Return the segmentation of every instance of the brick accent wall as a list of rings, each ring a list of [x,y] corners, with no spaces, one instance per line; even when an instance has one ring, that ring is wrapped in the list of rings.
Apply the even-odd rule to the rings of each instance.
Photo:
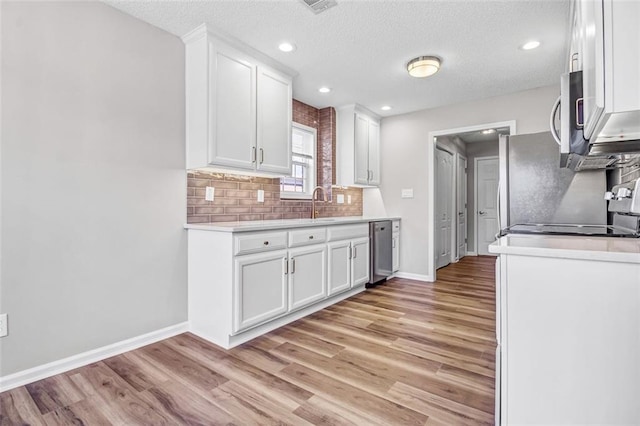
[[[195,223],[263,220],[311,218],[311,200],[292,200],[280,199],[280,189],[279,178],[275,179],[198,171],[188,172],[187,187],[187,223]],[[334,188],[332,201],[325,203],[317,203],[319,217],[362,216],[362,188]],[[205,200],[205,186],[211,186],[215,188],[215,197],[213,202]],[[257,189],[265,190],[265,201],[261,203],[257,202]],[[337,194],[344,194],[344,204],[337,204]],[[352,204],[346,203],[350,194]]]
[[[194,223],[311,218],[311,200],[294,200],[280,199],[280,179],[254,177],[239,175],[196,171],[188,172],[187,189],[187,223]],[[362,216],[362,188],[331,188],[335,181],[336,147],[336,114],[334,108],[328,107],[320,110],[294,99],[293,104],[293,121],[316,129],[318,133],[317,146],[317,184],[326,190],[330,200],[326,203],[317,203],[319,217]],[[215,198],[212,203],[204,199],[206,186],[215,187]],[[265,190],[265,202],[257,203],[257,189]],[[337,194],[344,194],[344,204],[337,204]],[[347,203],[350,194],[352,203]]]

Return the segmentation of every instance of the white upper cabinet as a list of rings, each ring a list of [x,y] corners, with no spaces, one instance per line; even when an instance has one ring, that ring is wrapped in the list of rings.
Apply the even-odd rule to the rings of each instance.
[[[224,41],[214,35],[203,25],[184,37],[186,48],[186,115],[187,169],[205,168],[268,175],[290,175],[291,161],[292,79],[291,75],[266,64],[264,58],[258,60],[259,53],[242,46],[238,42]]]
[[[577,0],[576,5],[571,53],[578,53],[578,57],[574,62],[583,73],[584,121],[584,129],[585,137],[599,142],[603,141],[640,138],[640,69],[640,1]]]
[[[337,109],[337,139],[336,148],[337,152],[336,183],[343,186],[378,186],[380,182],[380,124],[378,116],[357,105],[350,105]]]

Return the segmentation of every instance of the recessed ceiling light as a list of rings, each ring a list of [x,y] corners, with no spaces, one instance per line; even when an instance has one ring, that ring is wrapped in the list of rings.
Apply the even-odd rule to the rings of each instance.
[[[317,90],[321,93],[329,93],[331,90],[331,88],[327,87],[322,87]]]
[[[521,49],[525,50],[529,50],[534,49],[540,46],[540,42],[538,41],[532,40],[534,41],[530,41],[521,46]]]
[[[283,52],[291,52],[296,50],[296,45],[292,43],[287,42],[283,42],[277,47]]]
[[[491,134],[496,132],[496,130],[494,129],[487,129],[482,131],[482,134]]]
[[[384,106],[383,107],[382,105],[381,110],[386,111],[388,111],[392,109],[392,107],[387,105]]]
[[[413,59],[408,62],[406,66],[408,73],[413,77],[419,78],[428,77],[438,72],[441,62],[439,58],[432,56],[421,56]]]

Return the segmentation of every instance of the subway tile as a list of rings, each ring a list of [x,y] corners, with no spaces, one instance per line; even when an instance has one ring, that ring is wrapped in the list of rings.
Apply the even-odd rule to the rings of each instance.
[[[189,197],[187,199],[187,205],[190,206],[205,206],[210,205],[211,202],[208,201],[203,198]]]
[[[205,223],[209,222],[209,216],[207,215],[200,216],[196,215],[191,215],[193,216],[188,216],[187,221],[187,223]]]
[[[290,213],[292,208],[293,207],[287,207],[281,206],[283,207],[273,207],[272,209],[273,213]]]
[[[250,191],[230,190],[225,190],[224,192],[224,196],[226,197],[241,198],[248,198],[252,197],[252,192]]]
[[[263,189],[264,184],[258,183],[250,183],[242,182],[238,184],[238,189],[243,190],[256,190]]]
[[[194,196],[195,194],[195,188],[191,187],[187,187],[187,196]]]
[[[248,214],[242,215],[243,214],[239,215],[239,221],[251,221],[262,220],[262,215],[260,214]]]
[[[210,181],[207,179],[188,178],[187,181],[187,187],[204,187],[209,186]]]
[[[221,196],[216,195],[212,204],[217,205],[222,205],[226,206],[231,205],[238,205],[239,201],[243,201],[236,198],[225,198],[223,195]]]
[[[281,213],[266,213],[264,214],[263,215],[263,220],[276,220],[283,219],[283,214]]]
[[[213,186],[218,192],[218,189],[232,189],[237,190],[239,185],[240,184],[237,182],[220,181],[216,180],[211,182],[211,186]]]
[[[283,219],[299,219],[302,217],[300,213],[284,213],[283,215]]]
[[[234,207],[224,207],[224,213],[227,214],[231,214],[250,213],[252,208],[248,206],[244,206],[240,207],[236,206]]]
[[[272,211],[272,207],[254,206],[250,207],[251,213],[271,213]]]
[[[221,214],[225,213],[225,211],[223,207],[195,207],[195,214],[197,215],[212,214]]]
[[[210,217],[210,221],[213,222],[234,222],[238,221],[238,215],[211,215]]]

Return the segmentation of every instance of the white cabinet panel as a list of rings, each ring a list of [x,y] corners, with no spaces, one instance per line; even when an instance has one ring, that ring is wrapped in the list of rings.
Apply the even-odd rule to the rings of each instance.
[[[355,114],[354,145],[355,143],[354,152],[355,157],[354,168],[354,182],[360,184],[367,185],[369,178],[369,166],[368,162],[369,140],[369,123],[367,118],[359,114]]]
[[[213,40],[209,40],[211,81],[210,106],[211,131],[209,139],[209,163],[250,170],[254,168],[251,151],[255,148],[256,136],[255,118],[256,110],[255,98],[256,72],[256,67],[249,57],[236,50],[222,44],[217,43]]]
[[[369,237],[364,237],[352,241],[352,257],[351,261],[352,265],[351,270],[352,274],[352,287],[358,286],[366,284],[369,280]]]
[[[257,90],[257,169],[264,171],[289,175],[291,171],[291,145],[292,101],[292,81],[290,77],[265,67],[258,67]]]
[[[337,112],[336,177],[337,184],[345,186],[378,186],[380,182],[380,131],[379,117],[356,104],[338,108]]]
[[[327,251],[325,243],[312,246],[293,249],[289,250],[289,310],[291,311],[308,305],[314,302],[324,299],[327,294],[327,277],[326,272],[327,268]]]
[[[287,280],[285,272],[287,257],[286,250],[236,257],[234,261],[235,267],[234,306],[235,304],[234,332],[262,323],[287,312]]]
[[[274,232],[242,233],[239,234],[234,237],[235,255],[246,254],[287,248],[287,231],[276,231]]]
[[[399,269],[399,233],[393,233],[392,236],[392,272],[396,273]]]
[[[351,258],[350,260],[351,245],[350,241],[341,241],[327,244],[328,252],[328,295],[332,295],[348,289],[351,287]]]
[[[368,155],[369,177],[368,185],[376,186],[380,185],[380,126],[378,122],[373,121],[369,121],[368,132],[368,140],[369,144]]]

